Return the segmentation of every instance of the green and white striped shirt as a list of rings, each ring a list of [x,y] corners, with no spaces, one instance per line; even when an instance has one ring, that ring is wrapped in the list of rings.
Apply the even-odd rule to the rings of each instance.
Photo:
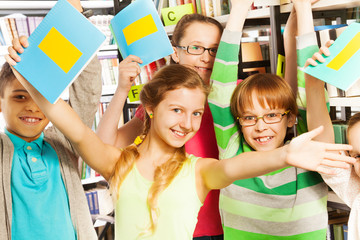
[[[237,181],[220,191],[220,201],[219,205],[224,231],[225,240],[233,239],[240,240],[280,240],[284,239],[299,240],[316,240],[325,239],[328,219],[327,212],[327,188],[319,174],[294,167],[289,167],[259,177]],[[241,32],[232,32],[225,30],[223,34],[215,62],[214,72],[212,74],[212,90],[208,98],[209,104],[214,120],[216,137],[218,142],[220,159],[231,158],[243,152],[252,150],[244,140],[237,124],[230,112],[230,98],[237,84],[237,74],[238,56],[241,37]],[[314,51],[306,51],[314,43],[310,41],[310,45],[303,44],[298,51],[299,55],[303,60],[313,55]]]

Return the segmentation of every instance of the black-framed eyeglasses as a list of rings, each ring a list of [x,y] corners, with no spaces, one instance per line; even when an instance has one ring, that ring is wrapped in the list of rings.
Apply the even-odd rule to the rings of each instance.
[[[289,110],[288,110],[283,113],[269,113],[262,116],[248,116],[238,117],[240,125],[243,126],[252,126],[256,124],[259,119],[263,119],[264,122],[268,124],[271,124],[280,122],[284,116],[288,114],[291,111]]]
[[[194,45],[190,45],[188,46],[176,46],[177,48],[185,50],[190,54],[195,55],[201,55],[207,50],[211,56],[215,57],[217,52],[218,47],[206,48],[202,46]]]

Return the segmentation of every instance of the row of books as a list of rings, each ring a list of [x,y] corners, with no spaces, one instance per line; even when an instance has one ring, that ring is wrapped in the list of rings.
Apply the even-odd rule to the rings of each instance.
[[[95,16],[91,16],[89,19],[106,37],[105,43],[103,44],[108,45],[116,44],[114,42],[114,40],[109,27],[111,19],[115,16],[111,15],[93,15]]]
[[[27,17],[25,15],[19,14],[13,14],[6,17],[1,17],[0,20],[0,46],[4,46],[11,45],[12,39],[21,36],[29,36],[35,29],[40,23],[43,19],[44,17],[39,16],[35,16]]]
[[[25,36],[29,37],[30,35],[40,23],[44,18],[43,16],[26,16],[22,14],[17,13],[6,16],[0,18],[0,46],[6,46],[11,45],[12,39],[21,36]],[[89,18],[89,19],[106,37],[106,41],[105,39],[104,45],[108,45],[115,44],[109,28],[110,20],[115,16],[111,15],[96,15]]]
[[[83,161],[81,159],[79,166],[80,164],[80,175],[81,179],[86,179],[98,177],[101,175],[91,168]]]
[[[99,208],[98,195],[97,191],[86,191],[85,193],[87,200],[90,212],[90,214],[95,215],[95,214],[99,214]]]
[[[111,51],[109,54],[103,55],[98,55],[102,68],[102,82],[103,86],[116,86],[118,82],[118,73],[119,75],[118,69],[119,61],[118,56],[116,50],[115,52]]]
[[[192,4],[192,9],[194,13],[198,13],[207,16],[214,17],[229,14],[230,5],[229,7],[230,1],[228,0],[154,0],[154,3],[160,14],[161,10],[161,9],[165,8],[174,7],[186,4]]]
[[[348,228],[347,224],[333,224],[329,226],[330,232],[328,239],[335,240],[348,240]]]
[[[113,205],[109,190],[106,186],[97,183],[96,187],[88,190],[85,190],[85,193],[87,200],[90,212],[93,215],[104,215],[104,216],[109,214],[114,210]]]

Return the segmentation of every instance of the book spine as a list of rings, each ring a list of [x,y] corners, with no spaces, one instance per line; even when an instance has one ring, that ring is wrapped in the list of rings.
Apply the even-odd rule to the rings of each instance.
[[[196,11],[198,14],[202,14],[201,0],[196,0]]]
[[[207,16],[206,7],[205,8],[206,2],[205,1],[207,0],[200,0],[201,4],[200,3],[201,7],[201,13],[202,15]]]
[[[12,43],[12,38],[11,34],[8,29],[7,26],[6,22],[6,18],[0,18],[0,28],[4,39],[5,45],[11,45]]]
[[[13,38],[19,38],[19,34],[18,33],[16,24],[15,19],[16,18],[8,18],[9,24],[12,32]]]
[[[169,0],[169,7],[173,7],[177,6],[177,0]]]
[[[205,8],[206,16],[210,17],[214,17],[214,13],[213,2],[212,0],[205,0]]]
[[[99,214],[99,207],[98,194],[96,190],[92,192],[93,196],[94,212],[94,214]]]
[[[225,15],[230,13],[229,2],[229,0],[219,0],[220,3],[221,15]]]

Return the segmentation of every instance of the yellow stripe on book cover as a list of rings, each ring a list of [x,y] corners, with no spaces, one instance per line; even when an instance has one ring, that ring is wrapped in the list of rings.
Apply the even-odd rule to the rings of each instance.
[[[133,44],[132,43],[141,39],[158,31],[156,24],[151,14],[137,20],[129,25],[123,29],[123,32],[127,45]]]
[[[327,64],[327,67],[337,71],[357,52],[360,48],[360,32],[356,34],[350,41],[341,51],[338,55]]]
[[[68,73],[82,55],[82,52],[76,47],[64,36],[55,28],[53,27],[44,38],[38,46],[48,57],[52,60],[66,73]]]

